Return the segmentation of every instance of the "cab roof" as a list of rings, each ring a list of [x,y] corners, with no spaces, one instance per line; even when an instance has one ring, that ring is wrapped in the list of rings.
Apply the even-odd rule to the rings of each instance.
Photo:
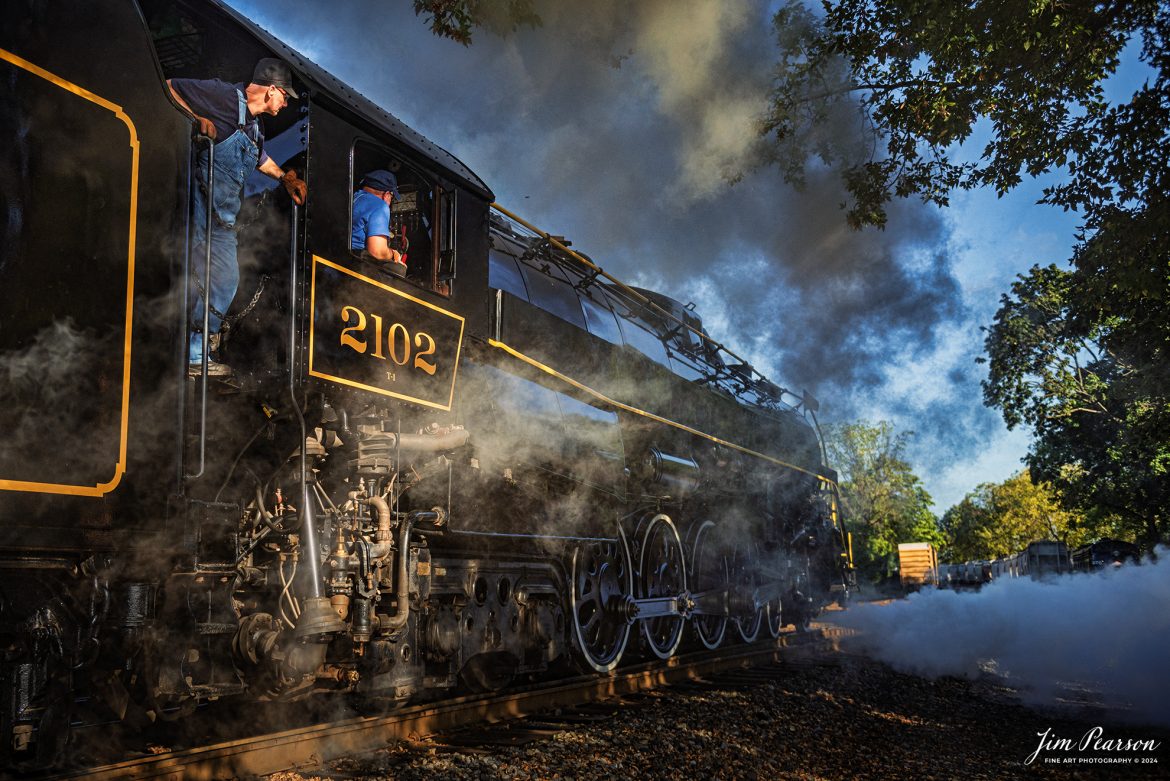
[[[275,55],[286,61],[300,80],[309,88],[312,99],[331,102],[408,147],[417,155],[441,169],[453,180],[487,200],[494,201],[494,195],[486,183],[458,158],[408,126],[396,117],[328,72],[240,13],[218,0],[208,0],[209,4],[252,35]]]

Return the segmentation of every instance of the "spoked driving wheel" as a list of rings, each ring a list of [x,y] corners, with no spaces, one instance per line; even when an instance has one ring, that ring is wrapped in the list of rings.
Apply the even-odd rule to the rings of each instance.
[[[764,625],[769,637],[774,638],[779,638],[784,625],[783,618],[782,601],[780,597],[768,601],[764,609]]]
[[[658,514],[651,519],[642,536],[639,563],[639,583],[641,596],[646,598],[675,597],[687,590],[685,559],[682,542],[672,521],[664,514]],[[649,618],[641,622],[644,634],[653,653],[660,659],[668,659],[673,655],[681,641],[685,619],[680,615]]]
[[[582,543],[574,547],[571,564],[572,587],[570,608],[577,645],[586,663],[597,672],[608,672],[616,667],[627,645],[631,631],[628,606],[633,594],[633,573],[627,542],[619,526],[617,539]]]
[[[754,554],[754,546],[738,548],[733,557],[731,569],[731,578],[734,596],[732,614],[732,620],[742,641],[746,643],[754,642],[758,636],[765,617],[763,607],[756,608],[753,600],[760,581],[757,564],[759,559]]]
[[[775,595],[766,601],[764,608],[764,627],[769,637],[778,639],[784,626],[783,613],[782,589],[780,585],[785,567],[779,566],[776,555],[760,555],[759,559],[765,584],[769,593]]]
[[[696,611],[692,618],[695,633],[702,645],[709,650],[715,650],[722,642],[727,628],[726,601],[725,597],[728,585],[727,559],[722,553],[715,538],[715,523],[703,520],[694,533],[689,581],[696,601]]]

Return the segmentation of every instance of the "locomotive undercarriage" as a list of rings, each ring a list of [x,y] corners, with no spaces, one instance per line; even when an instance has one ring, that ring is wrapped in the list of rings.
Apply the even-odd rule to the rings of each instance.
[[[429,427],[416,434],[387,433],[380,424],[355,423],[346,448],[332,429],[317,429],[305,444],[309,491],[295,488],[299,449],[263,483],[248,466],[253,487],[239,504],[185,499],[181,545],[172,550],[154,538],[114,555],[61,560],[54,569],[44,557],[9,562],[0,573],[0,674],[9,697],[0,714],[0,753],[13,763],[50,764],[62,761],[72,724],[116,719],[143,726],[187,716],[201,704],[220,699],[291,700],[323,693],[346,693],[359,709],[380,709],[457,690],[487,691],[565,670],[573,661],[582,669],[608,673],[625,658],[670,658],[688,641],[705,648],[777,635],[785,623],[803,627],[819,606],[810,578],[815,570],[835,568],[831,526],[803,523],[790,540],[758,533],[761,521],[735,522],[752,511],[740,483],[720,490],[693,481],[659,480],[686,499],[640,493],[632,512],[609,495],[591,496],[598,518],[586,534],[556,536],[482,530],[541,526],[543,520],[527,512],[591,490],[547,469],[491,476],[480,469],[468,433],[457,427]],[[317,593],[311,587],[302,515],[292,497],[308,496],[319,547]],[[450,516],[453,486],[475,486],[482,517]]]

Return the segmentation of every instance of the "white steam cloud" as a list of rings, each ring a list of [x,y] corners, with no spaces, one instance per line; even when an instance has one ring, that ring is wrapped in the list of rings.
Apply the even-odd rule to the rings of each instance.
[[[988,663],[1029,701],[1047,703],[1069,685],[1080,686],[1098,694],[1103,705],[1121,708],[1138,720],[1170,726],[1170,677],[1166,667],[1170,638],[1170,549],[1161,548],[1157,562],[1096,573],[1064,576],[1045,582],[1023,578],[998,580],[975,592],[927,589],[886,605],[858,605],[843,613],[838,623],[862,631],[852,642],[858,649],[901,670],[921,675],[977,677]]]

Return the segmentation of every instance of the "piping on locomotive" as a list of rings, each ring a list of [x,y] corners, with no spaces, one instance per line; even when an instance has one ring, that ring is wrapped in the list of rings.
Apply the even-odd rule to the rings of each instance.
[[[805,626],[822,606],[854,586],[835,473],[827,466],[811,395],[790,395],[707,335],[693,307],[619,283],[590,260],[494,204],[493,192],[466,166],[226,6],[211,0],[106,0],[84,4],[7,2],[0,46],[4,234],[0,278],[0,594],[0,754],[10,766],[59,762],[74,723],[166,720],[220,698],[289,699],[333,692],[379,707],[461,689],[494,690],[517,678],[562,674],[573,665],[604,673],[632,656],[668,659],[687,640],[706,647],[778,635],[784,625]],[[166,78],[220,75],[232,81],[265,56],[283,59],[295,73],[299,103],[265,122],[266,152],[310,186],[303,209],[263,179],[250,181],[238,231],[241,284],[219,350],[235,371],[230,381],[187,374],[188,313],[207,280],[193,279],[192,189],[201,186],[193,160],[203,144],[166,89]],[[394,170],[401,193],[391,220],[412,248],[404,279],[350,252],[351,197],[364,171]]]

